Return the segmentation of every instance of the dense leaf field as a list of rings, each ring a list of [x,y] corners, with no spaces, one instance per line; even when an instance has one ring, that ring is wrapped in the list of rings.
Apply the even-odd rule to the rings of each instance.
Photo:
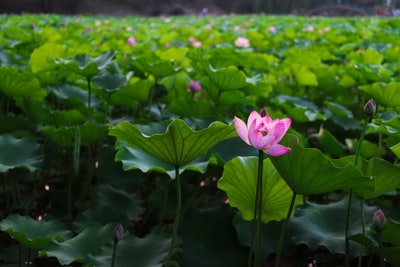
[[[271,266],[282,248],[281,266],[359,266],[400,266],[400,234],[399,196],[400,178],[400,18],[332,18],[279,16],[163,17],[158,18],[27,15],[20,16],[0,16],[0,228],[0,266],[168,266],[201,267],[249,266],[249,247],[253,248],[254,221],[259,193],[263,204],[260,208],[261,266]],[[262,155],[239,138],[233,123],[235,116],[245,121],[253,110],[260,112],[265,107],[270,118],[290,118],[291,125],[281,144],[291,151],[281,156]],[[378,221],[372,217],[380,208],[387,220]],[[364,106],[371,97],[376,102],[376,106]],[[257,173],[264,181],[262,187],[256,181]],[[379,229],[379,222],[384,222],[384,230]]]

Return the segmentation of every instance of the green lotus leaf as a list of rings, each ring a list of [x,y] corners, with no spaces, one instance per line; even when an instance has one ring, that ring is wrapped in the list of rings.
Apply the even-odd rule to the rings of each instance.
[[[140,131],[138,127],[126,121],[118,124],[118,125],[109,129],[109,135],[114,136],[119,140],[126,141],[129,145],[140,149],[159,160],[174,167],[177,167],[185,165],[208,152],[216,144],[226,139],[232,138],[237,136],[233,125],[228,125],[221,122],[215,122],[209,125],[209,127],[198,131],[194,131],[182,120],[176,119],[169,124],[165,133],[158,134],[154,134],[150,136],[145,135]]]
[[[176,114],[184,118],[202,118],[211,117],[212,115],[213,104],[209,101],[201,99],[193,101],[194,100],[189,100],[184,97],[180,97],[178,98],[174,98],[167,107],[167,110]]]
[[[400,143],[399,143],[395,145],[390,147],[390,149],[396,156],[396,157],[400,159]]]
[[[211,80],[220,91],[224,91],[237,90],[242,88],[248,86],[248,82],[247,82],[245,74],[241,71],[234,67],[232,67],[222,68],[217,70],[213,69],[210,65],[210,69],[208,73]]]
[[[62,64],[66,66],[70,70],[74,72],[87,78],[91,78],[97,74],[114,60],[115,54],[113,51],[108,51],[99,56],[94,58],[89,56],[88,54],[81,54],[74,57],[70,59],[66,59],[58,58],[55,61],[56,64]]]
[[[318,83],[317,76],[312,72],[311,71],[301,67],[299,68],[294,68],[293,70],[297,84],[299,85],[306,86],[318,86]]]
[[[375,181],[375,189],[372,191],[356,187],[353,190],[356,196],[362,199],[372,199],[395,190],[400,187],[400,167],[392,163],[380,158],[374,158],[367,160],[363,158],[359,158],[358,167],[363,175],[373,177]],[[347,156],[339,160],[350,163],[355,163],[355,156]]]
[[[0,136],[0,172],[4,172],[14,168],[21,167],[26,168],[30,171],[34,171],[40,168],[42,164],[43,152],[40,145],[33,140],[29,138],[22,138],[18,139],[9,134],[5,134]]]
[[[32,75],[27,73],[21,72],[17,69],[13,67],[0,67],[0,92],[7,96],[14,97],[33,97],[43,99],[47,94],[46,90],[41,88],[39,81]]]
[[[393,82],[395,81],[388,83],[373,83],[372,85],[368,85],[360,86],[360,90],[361,90],[367,93],[374,98],[374,99],[378,105],[382,105],[388,107],[396,107],[400,105],[400,82]]]
[[[130,146],[124,141],[117,141],[116,147],[118,151],[115,156],[116,161],[122,162],[122,166],[125,171],[138,169],[145,173],[151,171],[156,171],[160,173],[165,173],[174,180],[175,178],[175,169],[173,165],[161,161],[153,156],[138,148]],[[208,165],[208,159],[207,154],[194,160],[184,165],[179,167],[179,173],[181,173],[185,170],[190,170],[202,173],[205,173]]]
[[[157,79],[158,79],[172,75],[176,73],[180,70],[180,67],[175,66],[175,62],[172,60],[160,60],[156,58],[151,58],[144,56],[139,56],[137,57],[133,57],[133,64],[135,64],[141,69],[145,72],[147,72],[151,74]]]
[[[54,62],[56,58],[61,58],[68,57],[68,50],[60,44],[52,43],[49,42],[35,49],[32,53],[30,57],[30,62],[31,68],[33,73],[37,73],[43,71],[49,71],[54,69],[58,66]]]
[[[303,148],[298,145],[298,140],[294,135],[287,134],[280,144],[293,148],[290,152],[284,155],[277,157],[271,157],[271,160],[278,172],[294,192],[301,195],[309,195],[320,194],[337,190],[346,190],[352,188],[360,188],[373,191],[375,186],[375,182],[373,178],[364,176],[354,165],[347,162],[330,159],[319,150],[312,148]]]
[[[31,249],[41,249],[51,240],[56,240],[60,242],[70,237],[71,237],[72,233],[68,230],[67,230],[66,226],[59,222],[54,220],[48,222],[43,220],[39,221],[27,216],[22,216],[17,214],[13,214],[4,219],[0,223],[0,230],[7,233],[14,238],[23,245]]]
[[[98,223],[92,223],[87,226],[76,236],[63,242],[51,241],[40,251],[39,256],[55,257],[61,265],[68,265],[74,262],[83,262],[86,257],[90,254],[97,253],[103,245],[112,240],[112,234],[113,228],[111,225],[107,225],[103,226]]]
[[[221,178],[218,182],[218,188],[225,191],[229,200],[229,204],[239,210],[245,220],[253,220],[254,216],[254,207],[258,170],[258,157],[237,157],[225,164],[223,174]],[[271,163],[269,159],[265,159],[263,163],[264,164],[263,181],[263,190],[262,188],[263,201],[262,221],[266,223],[273,220],[278,221],[286,218],[292,197],[293,193]],[[298,195],[295,205],[302,204],[302,198]]]
[[[167,255],[170,243],[170,238],[164,233],[154,231],[142,238],[137,237],[131,234],[126,234],[118,244],[116,253],[115,266],[122,267],[140,266],[141,267],[161,267]],[[113,248],[113,244],[110,243],[103,247],[99,254],[93,253],[89,254],[84,263],[98,267],[107,267],[111,266]]]
[[[338,141],[334,135],[327,130],[322,127],[321,126],[319,132],[311,136],[311,138],[315,138],[319,149],[333,157],[341,157],[346,155],[345,146]]]
[[[83,105],[88,106],[88,92],[79,87],[73,85],[67,84],[60,84],[62,85],[58,85],[50,86],[49,85],[48,90],[52,93],[58,98],[73,106],[79,106]],[[101,100],[95,95],[91,94],[91,105],[92,107],[96,107],[101,104]]]
[[[396,113],[398,112],[390,111],[389,112],[385,112],[380,114],[378,114],[377,118],[373,119],[368,128],[366,134],[377,133],[379,133],[394,136],[400,136],[400,116]]]
[[[332,253],[337,253],[344,254],[345,250],[345,235],[346,215],[348,203],[347,197],[340,201],[328,204],[319,204],[308,202],[301,208],[297,210],[295,215],[288,224],[288,231],[293,243],[306,245],[309,249],[314,250],[322,246],[326,248]],[[349,230],[351,235],[362,232],[362,227],[360,203],[359,199],[353,199],[351,209]],[[376,209],[375,207],[371,207],[363,204],[365,220],[366,225],[370,225],[372,221],[372,217]],[[350,241],[350,258],[357,256],[359,252],[359,246]]]
[[[96,75],[92,80],[95,85],[100,88],[103,89],[108,92],[112,92],[116,91],[126,84],[127,82],[127,77],[121,74],[111,74],[105,73],[101,75]]]

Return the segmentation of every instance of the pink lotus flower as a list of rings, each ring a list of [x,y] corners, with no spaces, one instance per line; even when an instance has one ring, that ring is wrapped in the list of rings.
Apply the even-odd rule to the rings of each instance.
[[[292,149],[279,144],[278,144],[284,136],[289,128],[291,124],[291,118],[277,119],[272,120],[272,119],[269,115],[261,116],[258,112],[254,111],[248,116],[247,125],[240,119],[235,116],[234,119],[234,124],[237,132],[239,136],[244,142],[258,150],[263,150],[267,154],[271,156],[279,156],[287,153]]]
[[[195,93],[201,91],[202,88],[200,83],[196,81],[192,80],[191,82],[190,80],[189,86],[187,90],[189,92]]]
[[[235,40],[235,44],[237,47],[241,47],[246,48],[250,47],[250,43],[248,39],[243,37],[239,37]]]
[[[132,46],[134,46],[136,42],[135,38],[133,37],[129,37],[127,41],[128,44]]]
[[[276,27],[272,26],[270,26],[268,30],[270,33],[275,33],[276,31]]]

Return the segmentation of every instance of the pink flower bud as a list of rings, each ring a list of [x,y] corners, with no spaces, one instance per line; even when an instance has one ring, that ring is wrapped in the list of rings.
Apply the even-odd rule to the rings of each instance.
[[[118,223],[120,224],[117,224],[113,231],[112,236],[113,239],[116,243],[120,241],[122,238],[124,234],[124,229],[122,225],[122,224]]]
[[[201,87],[200,83],[196,81],[192,81],[194,80],[190,81],[188,91],[194,93],[201,91],[202,88]]]
[[[387,221],[387,219],[385,215],[381,209],[378,209],[374,214],[372,220],[372,228],[378,233],[382,232],[384,229],[386,225]]]
[[[369,99],[371,100],[368,100],[366,104],[364,106],[364,112],[368,117],[372,117],[375,114],[376,110],[376,104],[374,100],[373,99]]]
[[[128,44],[132,46],[134,46],[136,42],[135,38],[133,37],[129,37],[127,41]]]

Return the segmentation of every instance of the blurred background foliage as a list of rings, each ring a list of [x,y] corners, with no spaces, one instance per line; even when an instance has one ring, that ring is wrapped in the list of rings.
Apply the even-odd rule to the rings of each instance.
[[[255,13],[278,14],[289,14],[310,15],[313,10],[323,7],[339,5],[345,8],[332,13],[322,11],[319,15],[356,15],[377,14],[382,15],[390,13],[390,10],[398,9],[400,5],[400,0],[296,0],[232,0],[228,1],[224,0],[150,0],[146,1],[134,0],[116,0],[112,1],[102,0],[2,0],[0,3],[0,13],[47,13],[70,14],[103,14],[127,16],[132,15],[159,16],[157,15],[200,15],[211,14],[215,15],[235,13],[242,14]]]

